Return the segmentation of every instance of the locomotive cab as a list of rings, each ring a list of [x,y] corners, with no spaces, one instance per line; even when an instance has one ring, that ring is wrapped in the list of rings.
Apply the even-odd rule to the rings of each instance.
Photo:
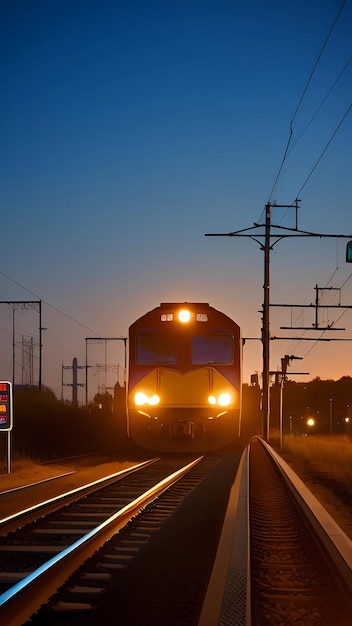
[[[151,450],[172,452],[193,451],[202,452],[218,449],[230,443],[239,432],[241,403],[241,339],[239,326],[224,314],[204,303],[162,304],[132,324],[129,336],[129,369],[127,403],[128,424],[129,434],[137,444]]]

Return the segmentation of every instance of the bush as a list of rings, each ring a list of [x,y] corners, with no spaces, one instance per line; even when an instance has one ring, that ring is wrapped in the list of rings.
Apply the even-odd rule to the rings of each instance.
[[[38,389],[31,389],[14,393],[14,424],[12,434],[13,455],[22,456],[43,460],[81,454],[85,454],[96,451],[117,448],[122,434],[121,426],[118,422],[118,416],[110,410],[99,409],[97,405],[92,404],[87,407],[74,406],[69,403],[57,400],[54,393],[49,389],[44,388],[40,393]]]

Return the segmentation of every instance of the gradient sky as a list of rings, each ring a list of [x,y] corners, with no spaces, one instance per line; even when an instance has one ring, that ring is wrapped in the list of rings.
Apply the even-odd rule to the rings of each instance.
[[[263,251],[251,238],[205,238],[204,233],[226,233],[263,223],[265,203],[290,204],[300,195],[299,228],[318,233],[351,234],[352,162],[352,114],[347,115],[310,178],[309,176],[352,103],[352,64],[347,67],[324,104],[315,114],[351,57],[352,5],[347,1],[310,80],[311,74],[342,4],[339,0],[251,0],[145,1],[73,0],[2,0],[0,4],[1,107],[0,176],[2,228],[0,291],[1,301],[42,299],[43,353],[43,381],[61,397],[62,364],[69,367],[76,356],[81,367],[85,362],[85,337],[123,337],[134,320],[163,301],[206,301],[239,322],[245,337],[260,338],[263,295]],[[271,302],[305,304],[315,302],[315,286],[335,288],[320,292],[323,304],[352,304],[352,266],[345,263],[345,241],[332,239],[285,239],[275,246],[271,255]],[[284,353],[304,358],[289,368],[310,374],[293,378],[298,381],[351,375],[351,342],[286,341],[271,341],[271,369],[276,370]],[[113,385],[114,367],[123,363],[123,342],[89,345],[90,378],[88,395],[93,396],[101,384]],[[22,338],[33,339],[34,383],[38,372],[38,321],[35,313],[15,311],[16,382],[22,382]],[[321,332],[280,330],[280,326],[311,326],[315,319],[310,311],[272,308],[271,329],[272,336],[319,337]],[[6,303],[0,308],[1,378],[12,380],[12,313]],[[352,311],[321,310],[319,324],[333,323],[347,330],[325,333],[324,337],[352,338]],[[253,338],[244,347],[244,382],[249,382],[251,373],[262,370],[262,344]],[[293,210],[273,209],[272,223],[294,227]],[[293,122],[290,147],[274,191],[273,187]],[[112,372],[94,368],[95,364],[111,366]],[[64,382],[71,382],[69,371],[65,371]],[[64,398],[72,393],[65,387]]]

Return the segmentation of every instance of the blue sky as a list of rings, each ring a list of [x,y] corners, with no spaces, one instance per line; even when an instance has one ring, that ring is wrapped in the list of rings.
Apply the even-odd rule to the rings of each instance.
[[[43,334],[43,381],[61,395],[62,364],[70,365],[74,356],[82,366],[85,361],[85,336],[126,337],[130,323],[162,301],[205,301],[228,314],[242,326],[244,337],[260,337],[263,290],[263,251],[250,239],[204,237],[204,233],[228,233],[263,221],[263,210],[269,198],[279,204],[291,204],[300,192],[299,228],[313,232],[351,234],[351,113],[346,118],[310,178],[305,182],[352,102],[351,69],[349,65],[311,124],[304,130],[351,56],[352,2],[347,1],[319,61],[296,115],[295,111],[342,3],[335,0],[241,2],[224,0],[194,1],[3,0],[0,5],[1,99],[0,185],[2,220],[0,295],[2,301],[42,298]],[[308,304],[315,300],[315,286],[341,288],[320,293],[324,303],[352,304],[352,266],[344,264],[344,243],[326,239],[278,242],[271,255],[271,302]],[[310,373],[295,380],[350,376],[350,342],[272,341],[271,346],[271,369],[276,370],[284,353],[305,357],[293,367]],[[113,385],[112,375],[92,366],[123,363],[122,341],[89,347],[91,395],[100,384]],[[16,382],[22,382],[22,337],[31,337],[38,344],[38,324],[32,313],[16,311]],[[0,336],[3,354],[0,377],[12,380],[12,314],[7,304],[0,307]],[[244,348],[244,381],[262,368],[260,341],[249,341]],[[279,326],[292,324],[291,311],[274,309],[271,315],[272,335],[288,335]],[[273,222],[293,227],[293,211],[273,210]],[[346,312],[338,325],[347,329],[329,336],[352,337],[351,312]],[[293,132],[289,152],[275,189],[270,196],[286,146],[293,118]],[[343,312],[321,311],[321,323],[335,321]],[[33,347],[33,368],[37,368],[38,350]],[[289,336],[314,336],[300,331]],[[305,317],[303,327],[315,321]],[[297,320],[304,311],[294,311]]]

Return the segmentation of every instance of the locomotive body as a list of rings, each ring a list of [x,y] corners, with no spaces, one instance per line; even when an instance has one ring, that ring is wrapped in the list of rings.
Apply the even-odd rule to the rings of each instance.
[[[127,401],[128,433],[136,443],[147,449],[166,452],[203,452],[218,449],[228,444],[239,434],[241,406],[241,372],[242,356],[240,327],[227,316],[205,303],[163,303],[132,324],[129,330],[129,363]]]

